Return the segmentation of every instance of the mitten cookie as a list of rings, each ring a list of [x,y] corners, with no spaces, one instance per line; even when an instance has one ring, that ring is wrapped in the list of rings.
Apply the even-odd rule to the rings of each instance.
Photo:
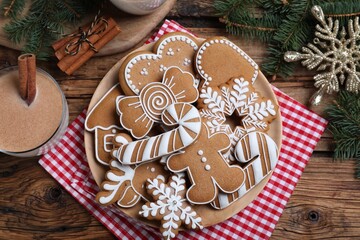
[[[141,51],[130,54],[124,61],[119,72],[119,79],[121,87],[126,95],[138,95],[143,87],[152,82],[160,82],[165,71],[165,70],[171,66],[176,66],[185,71],[189,72],[194,75],[192,60],[198,48],[199,41],[190,35],[185,33],[176,32],[167,34],[161,37],[155,44],[152,52],[148,51]]]
[[[117,109],[120,116],[120,122],[123,127],[131,132],[133,137],[139,139],[145,137],[151,129],[155,122],[161,122],[161,116],[164,110],[170,105],[177,102],[194,103],[198,98],[198,91],[195,85],[195,80],[192,74],[183,71],[177,67],[171,67],[166,70],[162,80],[162,82],[155,82],[147,84],[140,92],[139,96],[127,96],[120,99],[117,104]]]
[[[245,176],[241,166],[231,166],[227,163],[222,155],[230,146],[230,141],[228,136],[224,133],[218,133],[210,135],[208,128],[205,124],[202,124],[200,135],[197,141],[180,152],[169,157],[167,164],[168,169],[173,172],[182,172],[186,171],[190,179],[192,184],[187,193],[187,198],[191,203],[198,204],[205,204],[213,201],[218,194],[218,189],[227,193],[231,193],[239,189],[243,185]]]
[[[195,57],[195,66],[203,81],[200,86],[216,87],[234,77],[242,76],[246,79],[253,83],[256,79],[259,73],[258,66],[251,58],[236,45],[224,37],[214,37],[208,39],[202,43]]]
[[[153,202],[149,202],[142,206],[142,210],[138,213],[144,217],[151,220],[160,220],[161,224],[160,231],[164,239],[170,239],[175,237],[178,232],[181,224],[190,229],[202,229],[201,217],[192,209],[192,205],[187,201],[185,196],[186,190],[186,183],[184,177],[180,175],[172,175],[167,184],[165,184],[163,179],[156,178],[154,179],[148,179],[147,190],[149,194],[153,196]]]

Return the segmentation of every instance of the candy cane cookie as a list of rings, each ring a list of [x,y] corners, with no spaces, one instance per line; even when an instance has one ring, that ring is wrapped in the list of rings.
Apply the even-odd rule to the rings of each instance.
[[[174,103],[167,107],[163,112],[161,116],[162,121],[165,125],[170,126],[178,125],[178,127],[159,135],[144,139],[131,142],[113,150],[112,155],[123,164],[130,165],[151,160],[174,153],[192,144],[197,138],[201,129],[201,119],[197,108],[187,103]]]
[[[238,200],[252,189],[266,177],[270,174],[275,167],[278,159],[278,147],[272,138],[266,134],[259,132],[252,132],[247,134],[239,140],[235,148],[235,156],[238,161],[242,163],[249,163],[244,167],[245,177],[245,184],[237,191],[231,194],[219,193],[216,199],[210,204],[217,209],[223,209],[229,206],[233,203]]]

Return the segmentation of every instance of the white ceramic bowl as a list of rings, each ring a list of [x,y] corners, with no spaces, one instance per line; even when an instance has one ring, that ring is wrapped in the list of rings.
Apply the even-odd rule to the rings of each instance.
[[[134,14],[137,15],[145,15],[150,13],[154,11],[162,5],[166,0],[110,0],[116,7],[128,13]]]

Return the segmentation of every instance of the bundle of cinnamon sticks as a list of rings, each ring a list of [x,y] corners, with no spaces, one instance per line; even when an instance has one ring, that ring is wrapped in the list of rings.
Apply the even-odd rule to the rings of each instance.
[[[79,30],[79,32],[75,32],[55,42],[52,46],[55,52],[55,56],[59,59],[58,66],[62,71],[69,75],[73,74],[73,73],[87,61],[98,51],[109,42],[117,35],[121,32],[120,28],[117,24],[114,19],[109,17],[100,20],[102,21],[96,21],[96,24],[92,23],[87,25]]]

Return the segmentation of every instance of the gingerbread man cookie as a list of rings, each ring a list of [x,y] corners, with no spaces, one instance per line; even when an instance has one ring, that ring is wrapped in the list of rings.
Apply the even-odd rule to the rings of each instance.
[[[192,61],[195,54],[198,49],[199,41],[190,35],[185,33],[175,32],[177,33],[169,33],[161,37],[154,46],[153,52],[147,51],[141,51],[130,54],[124,61],[119,72],[119,79],[121,87],[126,95],[138,95],[143,87],[152,82],[160,82],[164,73],[169,66],[176,66],[185,71],[189,72],[194,75],[194,73]]]
[[[187,202],[185,195],[186,191],[186,181],[182,175],[172,175],[167,184],[165,184],[163,179],[156,178],[154,179],[148,179],[147,190],[153,197],[153,202],[149,202],[142,206],[142,210],[138,213],[142,216],[150,220],[160,220],[161,224],[160,231],[164,239],[170,239],[175,237],[178,232],[181,225],[185,225],[188,229],[202,229],[201,217],[194,211],[191,204]]]
[[[165,72],[162,82],[153,82],[148,84],[140,91],[139,96],[127,96],[119,99],[117,106],[117,110],[120,116],[120,122],[123,127],[131,132],[133,137],[139,139],[145,137],[151,129],[154,123],[158,123],[161,122],[161,116],[164,110],[170,105],[177,102],[194,103],[198,98],[198,92],[193,75],[187,72],[182,71],[179,67],[170,67]]]
[[[222,155],[222,153],[229,149],[230,143],[229,137],[224,133],[216,133],[210,136],[209,130],[207,126],[203,123],[199,138],[196,142],[186,148],[181,152],[170,156],[167,162],[167,166],[170,171],[177,173],[187,171],[189,177],[191,181],[192,185],[187,192],[187,198],[191,203],[198,204],[205,204],[213,201],[218,194],[218,190],[219,188],[222,192],[231,193],[239,189],[244,184],[244,172],[240,166],[230,166],[226,161]]]
[[[106,174],[104,180],[101,185],[101,190],[96,197],[97,202],[103,205],[109,205],[116,202],[118,206],[125,208],[133,207],[142,198],[147,201],[149,197],[145,188],[145,183],[148,178],[155,178],[157,177],[165,180],[168,177],[169,173],[165,170],[163,165],[157,162],[148,162],[135,167],[125,166],[121,164],[116,160],[112,160],[109,165],[110,169]]]
[[[234,77],[242,76],[246,79],[248,79],[253,83],[257,78],[259,71],[258,65],[244,52],[236,45],[229,40],[223,37],[214,37],[208,39],[202,43],[195,57],[195,65],[198,72],[203,80],[202,86],[216,87]]]

